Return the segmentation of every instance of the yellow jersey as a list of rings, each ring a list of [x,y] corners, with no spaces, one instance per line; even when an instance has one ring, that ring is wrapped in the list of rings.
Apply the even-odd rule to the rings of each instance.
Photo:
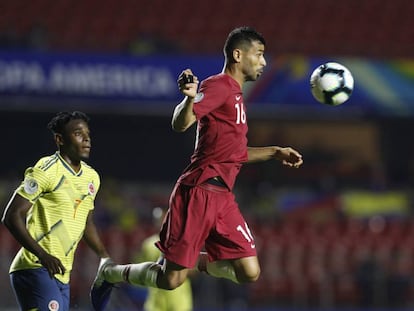
[[[26,221],[26,226],[31,236],[50,254],[60,259],[66,270],[64,275],[54,275],[57,279],[66,284],[69,283],[75,252],[79,242],[82,239],[88,214],[94,207],[94,201],[100,186],[100,177],[94,169],[82,161],[80,171],[76,173],[57,151],[54,155],[41,158],[34,166],[26,169],[24,179],[15,192],[19,195],[27,199],[33,204],[28,213]],[[22,247],[16,255],[10,267],[10,272],[25,269],[31,269],[41,267],[39,260],[34,254]]]

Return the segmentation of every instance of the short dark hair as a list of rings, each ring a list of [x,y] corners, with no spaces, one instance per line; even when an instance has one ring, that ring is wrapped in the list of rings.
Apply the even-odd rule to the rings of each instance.
[[[223,51],[227,61],[234,62],[232,53],[234,49],[239,48],[243,48],[245,49],[251,46],[252,42],[258,41],[264,45],[266,45],[264,37],[258,32],[254,28],[246,26],[242,26],[234,29],[230,32],[225,43]]]
[[[47,125],[47,128],[51,130],[53,134],[60,133],[58,134],[63,134],[65,125],[72,120],[82,120],[88,123],[90,119],[85,113],[79,111],[67,112],[69,111],[64,111],[56,114]]]

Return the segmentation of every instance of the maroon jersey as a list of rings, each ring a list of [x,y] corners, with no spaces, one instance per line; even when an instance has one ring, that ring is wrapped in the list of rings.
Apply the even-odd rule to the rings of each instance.
[[[237,81],[225,74],[218,74],[208,78],[201,82],[199,92],[196,97],[193,109],[197,119],[197,133],[195,150],[191,158],[191,163],[184,171],[178,182],[188,185],[199,185],[211,177],[220,176],[229,188],[232,189],[243,162],[247,162],[247,133],[248,129],[246,117],[246,112],[243,100],[241,89]]]

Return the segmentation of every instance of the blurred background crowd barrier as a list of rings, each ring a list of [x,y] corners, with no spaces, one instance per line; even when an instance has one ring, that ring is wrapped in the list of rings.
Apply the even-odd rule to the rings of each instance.
[[[234,26],[251,25],[264,34],[267,42],[267,69],[259,80],[246,86],[244,91],[249,117],[249,145],[256,146],[272,144],[293,146],[303,154],[305,163],[301,169],[290,170],[272,162],[244,166],[234,191],[255,237],[263,272],[257,283],[243,287],[202,275],[193,279],[195,310],[295,310],[301,309],[394,310],[414,307],[414,178],[414,146],[410,140],[414,122],[414,1],[356,0],[342,1],[320,0],[214,0],[203,2],[184,0],[169,1],[163,0],[88,0],[82,1],[60,0],[0,0],[0,126],[3,137],[0,159],[0,201],[3,208],[22,177],[25,169],[42,156],[54,152],[55,146],[45,125],[57,111],[80,109],[90,114],[93,144],[90,162],[101,174],[102,186],[96,202],[96,222],[115,260],[125,262],[133,260],[144,238],[157,231],[151,224],[152,208],[166,205],[175,181],[187,163],[194,147],[194,132],[173,133],[170,124],[172,110],[181,97],[175,82],[181,70],[191,67],[201,80],[221,70],[223,65],[222,47],[227,34]],[[309,77],[315,66],[328,61],[337,61],[347,66],[354,75],[355,89],[351,99],[341,107],[330,107],[317,103],[310,95]],[[99,260],[82,244],[78,252],[72,278],[72,309],[89,310],[88,292]],[[8,279],[8,267],[17,249],[17,244],[2,224],[0,230],[0,310],[17,310]],[[121,286],[114,294],[109,310],[141,310],[146,289]]]

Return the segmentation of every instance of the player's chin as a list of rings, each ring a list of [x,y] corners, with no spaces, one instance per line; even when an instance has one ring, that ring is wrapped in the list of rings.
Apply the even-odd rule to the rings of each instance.
[[[260,71],[256,73],[254,80],[255,82],[258,78],[259,80],[259,78],[262,74],[264,72]]]
[[[80,159],[83,160],[88,160],[89,158],[90,152],[83,152],[79,154]]]
[[[260,74],[255,74],[257,75],[251,75],[246,78],[246,81],[254,81],[258,80],[258,79],[260,76]]]

